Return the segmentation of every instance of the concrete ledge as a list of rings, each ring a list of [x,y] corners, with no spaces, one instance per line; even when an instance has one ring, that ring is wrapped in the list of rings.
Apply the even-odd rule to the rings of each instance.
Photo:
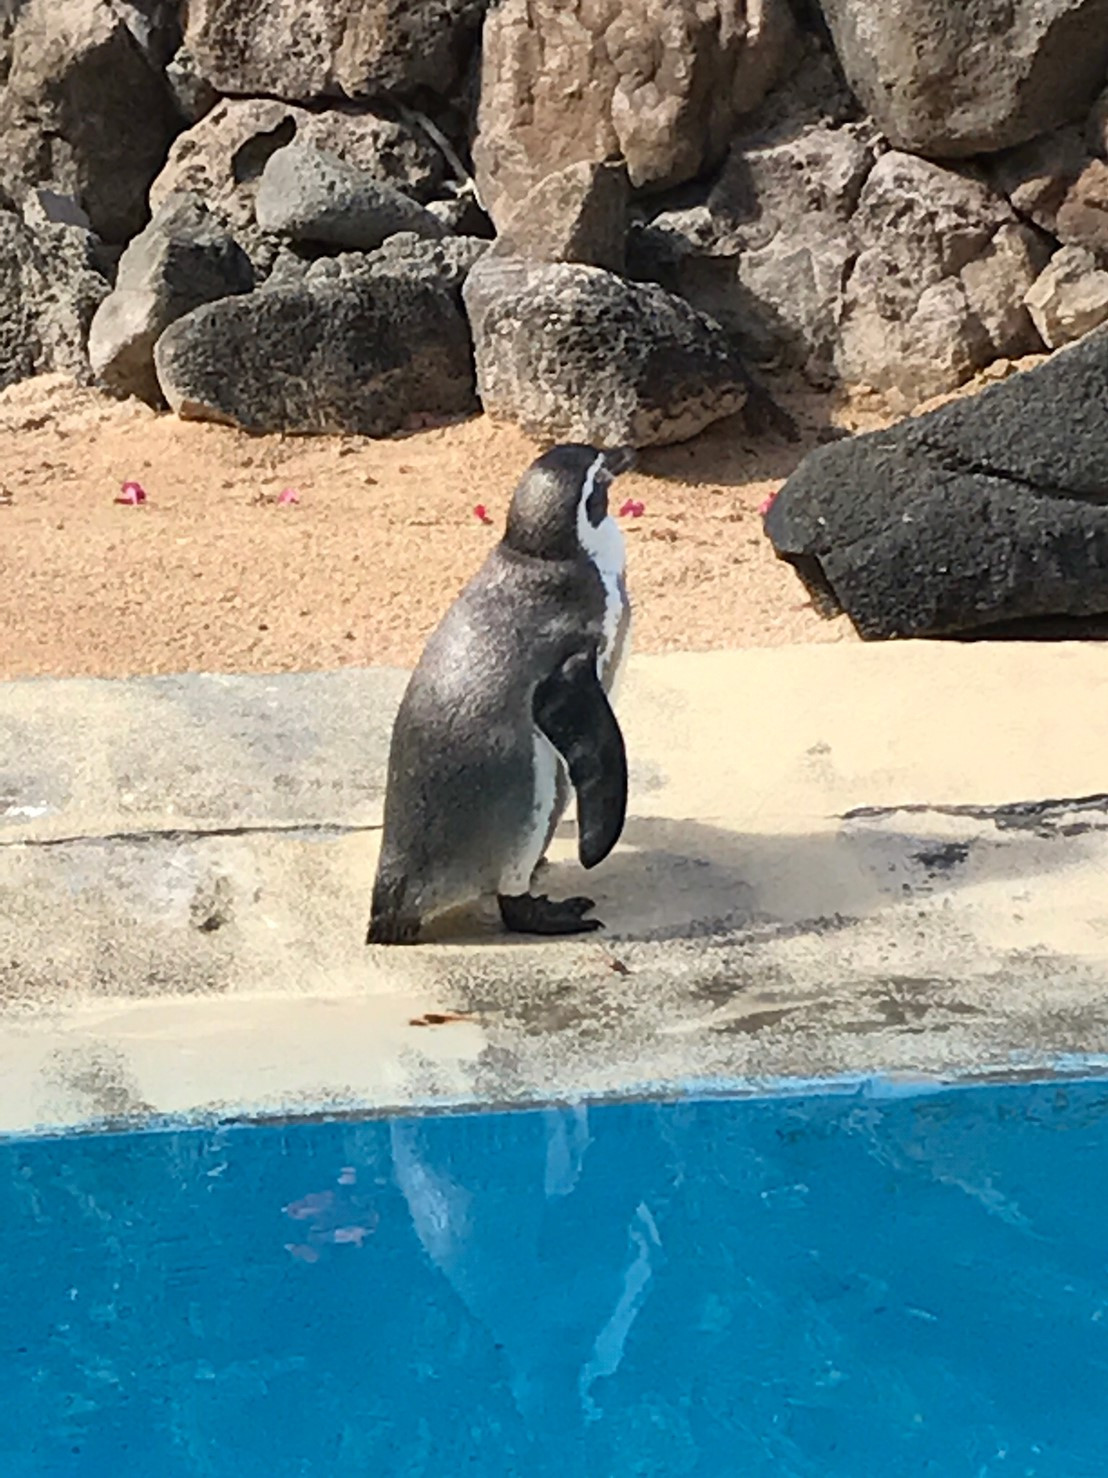
[[[464,935],[408,950],[367,950],[362,943],[377,844],[389,728],[406,676],[391,669],[288,676],[14,682],[0,688],[0,1131],[13,1132],[178,1117],[290,1114],[657,1092],[777,1078],[870,1073],[950,1076],[1049,1068],[1108,1055],[1108,761],[1108,652],[1096,645],[902,643],[653,657],[634,663],[621,709],[633,762],[632,805],[623,845],[587,882],[609,927],[602,936],[564,944],[503,939],[489,916],[473,918]],[[581,888],[568,826],[551,888]],[[466,1019],[414,1026],[428,1011]]]

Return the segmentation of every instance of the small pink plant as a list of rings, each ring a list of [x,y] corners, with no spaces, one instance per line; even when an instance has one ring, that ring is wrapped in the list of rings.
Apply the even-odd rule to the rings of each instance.
[[[141,484],[136,481],[125,481],[122,485],[120,495],[113,500],[118,504],[133,506],[138,506],[147,503],[147,494]]]
[[[777,489],[769,494],[758,507],[758,514],[764,518],[767,515],[777,496]]]
[[[280,505],[294,505],[300,502],[299,494],[293,488],[285,488],[279,495],[276,501]]]
[[[493,520],[484,504],[480,503],[473,508],[474,515],[483,525],[493,525]]]
[[[645,513],[645,504],[642,500],[628,499],[620,506],[619,515],[623,517],[639,518]]]

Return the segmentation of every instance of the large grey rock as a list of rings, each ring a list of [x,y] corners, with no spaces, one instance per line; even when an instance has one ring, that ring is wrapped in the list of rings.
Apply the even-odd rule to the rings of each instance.
[[[622,273],[625,268],[628,221],[629,185],[626,168],[621,164],[583,161],[547,175],[534,186],[502,225],[496,248],[499,254],[546,262],[576,262]]]
[[[787,0],[600,0],[588,6],[567,6],[560,0],[502,0],[490,12],[484,28],[478,133],[472,150],[482,199],[499,228],[538,180],[569,165],[623,158],[633,187],[663,187],[696,177],[724,156],[739,117],[759,104],[783,66],[795,34]]]
[[[479,391],[486,413],[518,424],[541,438],[642,446],[683,441],[744,406],[748,380],[721,327],[655,285],[630,283],[599,268],[576,265],[544,265],[487,254],[471,270],[462,290],[475,342]]]
[[[1030,228],[1020,223],[1005,201],[980,182],[900,152],[888,152],[877,161],[862,188],[851,225],[858,252],[845,287],[836,358],[837,375],[844,382],[900,392],[910,404],[956,386],[996,357],[1018,357],[1041,347],[1023,299],[1044,262],[1048,250]]]
[[[1108,395],[1108,333],[1100,330],[1031,370],[886,431],[850,438],[813,451],[781,489],[766,518],[766,529],[779,555],[793,563],[825,613],[844,609],[864,637],[918,637],[967,631],[1015,619],[1108,613],[1108,438],[1103,434]]]
[[[298,241],[360,251],[371,251],[399,231],[436,239],[446,234],[446,228],[431,213],[397,189],[327,151],[295,143],[272,154],[264,168],[255,201],[255,218],[262,230]]]
[[[141,228],[148,216],[147,193],[180,124],[166,81],[134,37],[120,11],[107,0],[27,0],[18,13],[11,39],[11,63],[7,86],[0,93],[0,180],[18,195],[26,188],[46,184],[75,196],[89,215],[94,230],[109,242],[122,243]]]
[[[423,88],[448,97],[464,74],[488,0],[191,0],[187,8],[186,42],[202,75],[223,94],[265,94],[292,101],[330,96],[371,97],[386,94],[406,95]]]
[[[844,300],[844,287],[858,250],[851,222],[863,184],[876,159],[880,142],[868,124],[831,127],[818,123],[792,132],[781,140],[735,145],[717,182],[702,205],[659,213],[639,234],[632,254],[640,271],[667,281],[699,310],[708,313],[734,332],[752,357],[801,367],[812,379],[825,380],[833,364]]]
[[[1068,193],[1088,163],[1089,157],[1080,129],[1074,127],[1056,129],[987,160],[988,178],[993,187],[1006,197],[1016,212],[1051,234],[1056,233],[1058,212]]]
[[[867,109],[896,148],[937,157],[962,157],[1015,145],[1055,126],[1082,118],[1102,85],[1108,64],[1108,0],[933,0],[909,5],[902,0],[820,0],[846,76]]]
[[[1045,344],[1052,350],[1071,343],[1108,320],[1108,271],[1099,268],[1093,254],[1081,247],[1067,246],[1056,252],[1026,295],[1026,305]]]
[[[97,308],[110,289],[98,266],[95,240],[86,230],[60,223],[29,224],[13,210],[0,207],[0,388],[37,374],[59,372],[83,380],[90,376],[86,347],[89,325]]]
[[[464,317],[446,287],[385,276],[368,280],[356,279],[323,284],[299,283],[211,303],[176,321],[159,339],[154,353],[159,383],[171,407],[184,418],[219,421],[257,432],[392,434],[417,415],[461,413],[476,409],[472,351]]]
[[[420,132],[362,109],[339,107],[313,111],[271,99],[225,99],[173,143],[167,162],[150,189],[150,203],[154,209],[171,193],[188,190],[199,195],[235,228],[253,223],[255,195],[269,157],[294,142],[323,150],[422,201],[434,193],[443,177],[444,164],[440,153]]]
[[[132,241],[120,259],[115,288],[99,307],[91,325],[88,348],[91,368],[107,386],[120,394],[136,396],[154,405],[162,401],[154,365],[154,345],[161,334],[172,322],[201,305],[229,295],[251,291],[255,277],[248,257],[196,196],[181,194],[168,197],[143,232]]]

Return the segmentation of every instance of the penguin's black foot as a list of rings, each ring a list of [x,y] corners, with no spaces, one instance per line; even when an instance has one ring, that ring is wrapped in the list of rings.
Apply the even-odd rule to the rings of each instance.
[[[602,921],[583,917],[595,906],[593,900],[583,897],[576,897],[555,901],[544,895],[523,894],[514,896],[498,895],[498,902],[503,923],[509,931],[550,936],[591,932],[603,927]]]

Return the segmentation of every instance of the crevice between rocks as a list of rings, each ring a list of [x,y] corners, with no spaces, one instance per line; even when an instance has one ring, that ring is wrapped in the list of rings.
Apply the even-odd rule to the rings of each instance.
[[[0,849],[23,848],[55,848],[67,846],[122,842],[139,844],[158,842],[182,843],[194,840],[266,835],[313,837],[332,837],[365,834],[381,831],[381,824],[360,824],[298,822],[285,824],[264,823],[194,828],[166,828],[46,837],[0,838]]]

